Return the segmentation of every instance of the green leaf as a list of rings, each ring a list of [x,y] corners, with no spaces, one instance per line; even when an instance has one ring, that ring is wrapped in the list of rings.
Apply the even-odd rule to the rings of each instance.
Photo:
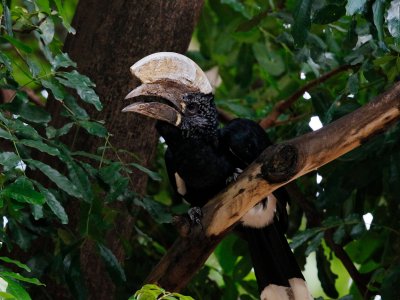
[[[100,123],[87,121],[79,121],[78,124],[84,128],[87,132],[93,135],[100,137],[106,137],[108,133],[106,128],[102,125]]]
[[[7,34],[10,36],[13,36],[13,32],[12,23],[11,13],[9,8],[6,2],[6,0],[1,0],[1,2],[3,9],[4,22]]]
[[[354,95],[356,95],[358,94],[359,86],[359,82],[358,75],[357,73],[350,75],[347,83],[347,87],[350,93]]]
[[[18,49],[24,52],[28,53],[32,53],[33,51],[30,47],[19,40],[14,38],[9,35],[2,35],[1,38],[9,42],[10,43]]]
[[[25,60],[29,67],[29,69],[33,77],[36,77],[40,72],[40,68],[37,63],[30,58],[29,57],[25,57]]]
[[[384,11],[385,1],[383,0],[377,0],[373,3],[372,7],[373,11],[373,16],[374,24],[377,30],[378,34],[379,43],[381,47],[381,48],[386,49],[386,47],[384,43],[384,29],[383,31],[384,15],[383,17]],[[398,13],[400,14],[400,12],[398,9]]]
[[[26,160],[29,166],[37,168],[44,174],[52,181],[61,189],[70,195],[78,198],[82,198],[82,196],[81,192],[77,190],[76,186],[72,184],[72,182],[63,175],[56,170],[49,166],[48,165],[36,160],[30,159]]]
[[[20,202],[34,204],[42,205],[45,201],[44,196],[41,194],[35,191],[32,182],[27,178],[23,176],[18,178],[15,182],[9,185],[4,189],[0,193],[0,195],[6,196]]]
[[[14,114],[19,116],[28,121],[36,123],[48,123],[51,119],[50,114],[44,109],[32,103],[27,99],[27,95],[22,92],[17,92],[16,96],[12,102],[10,103],[3,104],[3,106]]]
[[[152,180],[157,181],[161,181],[162,179],[160,175],[156,172],[150,170],[143,166],[136,163],[130,163],[130,165],[131,165],[148,175]]]
[[[63,88],[54,78],[51,78],[47,80],[43,79],[41,79],[41,83],[45,88],[50,90],[56,100],[62,101],[65,98],[66,94],[65,90]]]
[[[65,12],[63,7],[62,2],[61,0],[54,0],[55,3],[59,14],[61,19],[64,26],[68,31],[69,33],[74,34],[76,33],[75,29],[70,25],[68,21],[67,22],[68,17]]]
[[[245,256],[240,259],[239,262],[236,263],[233,273],[233,278],[235,282],[239,281],[248,275],[252,268],[253,268],[252,263],[249,256]]]
[[[7,257],[3,257],[5,256],[1,257],[0,256],[0,260],[2,260],[4,262],[8,263],[13,264],[27,271],[27,272],[31,272],[31,269],[26,265],[16,260],[11,259]]]
[[[335,287],[335,280],[339,277],[331,271],[331,265],[329,261],[326,257],[324,253],[323,247],[319,247],[318,251],[316,253],[317,269],[318,273],[318,277],[321,283],[321,285],[325,293],[332,299],[337,299],[339,295]]]
[[[313,229],[308,229],[304,231],[300,232],[297,233],[293,238],[290,244],[291,249],[295,249],[303,244],[320,232],[320,229],[318,228],[311,228]]]
[[[17,280],[29,283],[36,285],[45,285],[38,280],[39,279],[34,278],[30,278],[23,276],[18,273],[4,271],[0,271],[0,276],[4,278],[9,277],[7,278],[12,278]]]
[[[123,269],[115,256],[110,249],[109,249],[105,246],[99,243],[97,244],[99,251],[100,255],[102,258],[113,281],[117,283],[124,282],[126,282],[126,277]]]
[[[365,3],[368,1],[366,0],[348,0],[346,7],[346,14],[350,16],[351,16],[357,13],[361,13],[364,9]]]
[[[72,160],[67,148],[66,150],[64,147],[62,155],[61,154],[60,158],[67,166],[71,180],[81,193],[85,202],[91,203],[93,196],[91,185],[87,173],[76,163]]]
[[[13,70],[12,65],[12,63],[9,57],[4,53],[2,52],[4,51],[0,51],[0,63],[4,65],[8,70],[10,72],[14,71]]]
[[[59,72],[60,77],[55,78],[62,84],[68,87],[76,89],[77,92],[81,99],[86,102],[95,106],[96,109],[100,111],[102,109],[102,105],[98,96],[95,92],[93,88],[95,86],[93,82],[86,76],[80,74],[75,70],[68,73],[66,72]]]
[[[39,26],[39,28],[41,32],[41,37],[43,41],[46,45],[50,44],[53,39],[54,35],[55,27],[54,29],[54,24],[51,18],[48,15],[44,21],[43,20]]]
[[[8,293],[1,291],[0,292],[0,299],[15,299],[19,300],[16,298],[14,298],[16,297]]]
[[[398,0],[394,0],[393,2],[392,0],[390,6],[387,11],[386,20],[389,32],[393,37],[398,38],[400,37],[400,19],[399,6],[399,2]]]
[[[280,76],[285,70],[285,65],[280,55],[276,54],[275,52],[271,52],[261,43],[256,43],[254,44],[253,45],[253,49],[254,55],[261,66],[266,72],[274,76]]]
[[[172,219],[172,216],[165,206],[158,202],[152,199],[148,198],[144,198],[140,200],[139,199],[135,199],[134,203],[139,206],[143,207],[152,217],[157,223],[161,224],[166,223],[170,223]]]
[[[332,4],[328,4],[315,12],[313,17],[312,22],[316,24],[326,24],[334,22],[341,18],[346,12],[345,8],[342,6]]]
[[[66,105],[71,112],[72,110],[73,115],[78,118],[80,119],[87,120],[89,119],[89,117],[86,111],[86,110],[79,106],[75,98],[69,95],[67,95],[64,100],[64,105]],[[68,110],[67,114],[64,113],[64,115],[68,115],[69,117],[70,113]]]
[[[49,146],[46,144],[40,141],[36,140],[30,140],[22,139],[18,141],[18,142],[26,146],[34,148],[40,151],[41,152],[43,152],[53,156],[57,156],[60,155],[60,151],[56,148]]]
[[[294,18],[294,22],[292,30],[292,34],[294,39],[295,45],[297,48],[301,48],[304,44],[308,34],[308,30],[311,24],[311,20],[310,16],[312,0],[299,0],[297,3],[296,9],[293,13]]]
[[[73,126],[75,124],[71,122],[66,124],[62,127],[58,129],[53,128],[55,127],[50,126],[46,127],[46,135],[49,139],[53,139],[53,138],[62,136],[68,133]]]
[[[311,253],[317,250],[321,243],[324,236],[324,232],[320,232],[314,236],[311,240],[305,252],[306,257],[307,256]]]
[[[49,5],[49,0],[37,0],[35,1],[41,11],[46,12],[48,14],[52,13],[51,12],[50,3]]]
[[[7,281],[8,284],[6,292],[14,296],[16,299],[21,300],[31,300],[31,298],[24,288],[18,283],[10,279],[3,278]]]
[[[40,192],[45,196],[47,205],[48,205],[51,210],[54,214],[60,220],[62,224],[68,224],[68,216],[65,211],[65,210],[54,194],[49,190],[40,185],[40,184],[36,183],[37,186]]]
[[[221,3],[229,6],[235,11],[239,13],[248,19],[249,19],[252,17],[248,12],[246,9],[245,5],[240,1],[238,0],[221,0]]]
[[[77,64],[73,61],[71,59],[67,53],[63,53],[56,55],[54,59],[51,63],[54,69],[56,70],[62,67],[64,68],[71,67],[77,67]]]
[[[27,138],[36,140],[41,139],[41,137],[37,131],[31,126],[17,119],[14,119],[13,121],[9,123],[9,126],[12,131],[19,137]]]
[[[0,129],[0,138],[6,139],[9,140],[15,140],[15,138],[7,131],[1,128]]]
[[[236,236],[229,235],[217,246],[214,252],[218,260],[218,261],[222,268],[225,274],[229,275],[233,274],[233,272],[235,268],[235,264],[237,257],[233,254],[234,246],[236,242],[237,238]]]
[[[337,244],[341,244],[346,234],[345,227],[344,225],[340,225],[336,230],[334,233],[333,238],[334,242]]]
[[[21,160],[22,159],[13,152],[1,152],[0,155],[0,164],[4,166],[6,171],[7,170],[12,169],[19,165],[19,164]]]

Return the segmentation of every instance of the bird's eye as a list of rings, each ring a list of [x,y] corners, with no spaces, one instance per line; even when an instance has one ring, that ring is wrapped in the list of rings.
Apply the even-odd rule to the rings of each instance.
[[[191,114],[193,114],[197,113],[198,109],[198,105],[196,103],[190,102],[192,103],[188,103],[186,107],[186,111]]]

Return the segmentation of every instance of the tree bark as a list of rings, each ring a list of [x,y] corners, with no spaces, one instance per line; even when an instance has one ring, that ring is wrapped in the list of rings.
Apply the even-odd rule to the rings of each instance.
[[[69,35],[66,40],[64,49],[78,65],[79,72],[90,77],[96,83],[96,90],[105,108],[100,113],[91,107],[85,106],[92,118],[98,120],[104,120],[111,135],[110,142],[116,149],[124,149],[136,155],[139,159],[139,163],[145,166],[149,165],[155,154],[157,135],[151,120],[138,116],[122,114],[121,110],[127,103],[123,101],[124,97],[135,84],[129,72],[129,67],[139,59],[152,53],[162,51],[185,52],[190,42],[192,34],[203,4],[202,0],[193,1],[181,0],[128,1],[122,0],[80,0],[76,10],[72,25],[76,30],[76,35]],[[96,252],[93,242],[86,241],[81,250],[81,264],[88,288],[89,299],[114,299],[115,287]],[[120,238],[128,240],[132,232],[134,219],[126,212],[123,202],[112,207],[119,212],[115,225],[106,238],[108,246],[122,264],[125,258],[124,250]],[[75,134],[73,148],[93,153],[103,142],[81,130]],[[139,193],[144,193],[147,181],[147,176],[137,171],[131,177],[132,188]],[[79,218],[79,203],[75,202],[69,210],[71,218]],[[58,116],[61,108],[56,101],[51,101],[50,110],[54,116]],[[133,158],[128,154],[122,153],[118,157],[129,163]],[[117,160],[114,154],[110,152],[106,155]],[[57,127],[57,118],[53,118]],[[73,227],[76,220],[71,222]]]
[[[218,243],[234,226],[246,212],[262,199],[283,185],[326,164],[366,142],[370,138],[386,130],[388,126],[400,119],[400,83],[396,83],[392,88],[361,108],[318,130],[277,145],[270,146],[240,175],[236,182],[228,187],[206,204],[203,208],[202,231],[199,227],[191,233],[190,237],[182,237],[177,240],[147,278],[147,282],[160,284],[163,288],[172,291],[179,291],[188,283],[194,274],[203,264]]]

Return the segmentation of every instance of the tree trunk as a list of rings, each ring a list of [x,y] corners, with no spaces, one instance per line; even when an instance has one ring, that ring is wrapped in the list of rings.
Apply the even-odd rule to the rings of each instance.
[[[92,118],[98,120],[104,120],[111,135],[110,142],[116,149],[124,149],[136,155],[142,165],[149,165],[155,153],[157,137],[152,121],[136,115],[121,114],[121,110],[127,103],[123,101],[124,97],[135,84],[129,72],[129,67],[142,57],[155,52],[164,51],[185,52],[191,39],[192,33],[203,4],[202,0],[195,1],[179,0],[130,1],[120,0],[80,0],[72,24],[77,33],[66,38],[64,49],[78,65],[79,72],[90,77],[96,83],[96,90],[105,108],[100,112],[85,106]],[[81,263],[89,293],[89,299],[115,299],[115,287],[96,252],[93,242],[86,241],[81,250]],[[107,235],[107,245],[116,256],[119,262],[123,263],[125,256],[120,237],[127,240],[131,234],[134,221],[124,208],[123,203],[118,203],[112,207],[119,212],[115,226]],[[75,137],[73,148],[93,153],[103,142],[92,136],[88,136],[81,130]],[[142,173],[136,172],[131,177],[132,188],[139,193],[144,193],[148,177]],[[50,110],[54,116],[58,116],[61,107],[52,101]],[[71,209],[72,216],[79,216],[79,204],[75,203]],[[132,156],[122,153],[118,156],[125,162],[132,161]],[[110,151],[107,156],[116,159]]]

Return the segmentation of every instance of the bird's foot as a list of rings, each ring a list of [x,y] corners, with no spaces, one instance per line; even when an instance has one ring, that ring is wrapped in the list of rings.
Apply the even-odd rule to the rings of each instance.
[[[227,185],[231,183],[232,182],[236,181],[236,180],[238,177],[243,171],[243,170],[239,168],[235,168],[235,170],[232,176],[231,176],[226,179],[226,183]]]
[[[201,229],[203,229],[202,225],[201,220],[203,216],[203,215],[202,211],[200,207],[193,207],[188,210],[188,214],[190,221],[191,225],[197,226],[195,225],[200,225]]]

